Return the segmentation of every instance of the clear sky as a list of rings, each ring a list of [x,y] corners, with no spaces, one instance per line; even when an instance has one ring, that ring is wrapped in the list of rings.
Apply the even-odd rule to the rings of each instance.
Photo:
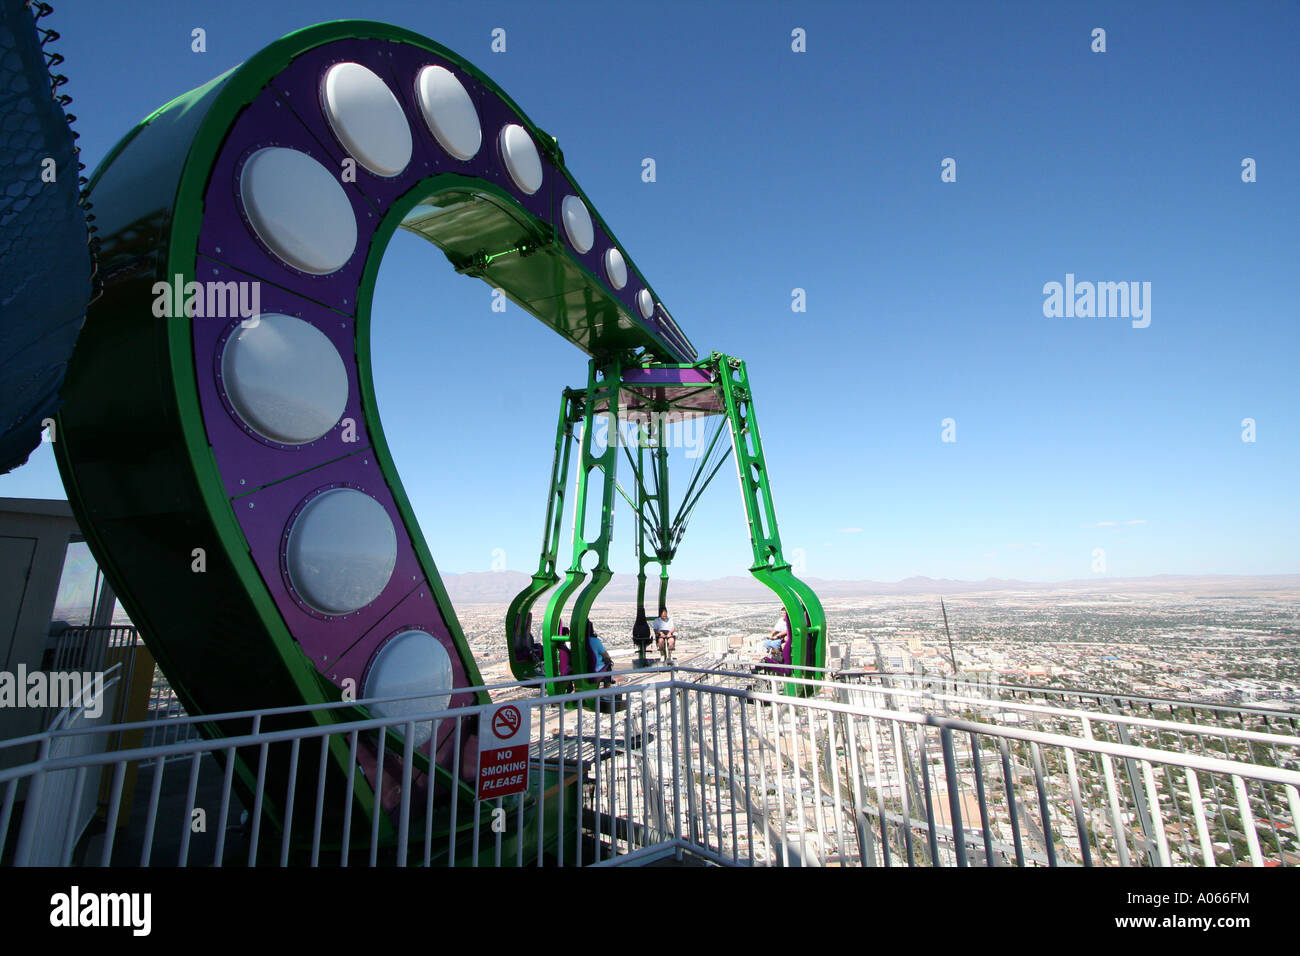
[[[1093,549],[1105,550],[1105,575],[1300,572],[1300,391],[1296,370],[1300,347],[1300,5],[1293,3],[545,3],[299,0],[168,2],[57,0],[52,18],[89,169],[139,119],[293,29],[337,16],[387,20],[442,42],[483,68],[561,145],[573,173],[702,355],[721,349],[748,360],[785,546],[813,577],[894,580],[908,576],[1050,580],[1099,576]],[[375,300],[375,377],[385,429],[434,556],[445,571],[488,570],[498,548],[512,570],[535,568],[560,388],[585,382],[585,357],[515,305],[494,314],[487,285],[455,275],[436,248],[404,233],[388,249]],[[733,468],[725,469],[697,512],[674,570],[691,579],[743,572],[751,559]],[[1150,283],[1148,327],[1127,318],[1046,317],[1044,285],[1074,281]],[[64,497],[48,446],[0,482],[0,496]],[[620,501],[615,570],[634,569],[632,510]],[[207,53],[191,52],[192,28],[207,30]],[[506,52],[490,51],[492,29],[506,30]],[[656,160],[656,182],[641,181],[645,157]],[[956,182],[941,181],[944,159],[955,159]],[[793,289],[805,289],[806,312],[792,311]],[[794,29],[806,30],[806,52],[792,51]],[[1254,159],[1256,182],[1243,182],[1243,159]],[[1105,29],[1105,52],[1092,52],[1096,27]],[[1255,420],[1255,442],[1242,441],[1245,418]],[[943,442],[944,419],[953,419],[956,441]],[[692,463],[679,455],[680,488]]]

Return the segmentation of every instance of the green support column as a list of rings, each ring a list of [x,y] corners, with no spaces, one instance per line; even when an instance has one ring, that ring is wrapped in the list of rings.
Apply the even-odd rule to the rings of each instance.
[[[669,521],[670,507],[669,492],[668,451],[666,439],[663,433],[665,423],[661,418],[657,435],[656,457],[656,488],[660,521],[658,539],[662,545],[656,552],[656,557],[660,566],[660,581],[658,602],[655,610],[666,605],[669,573],[668,568],[676,552],[671,543],[672,539]]]
[[[635,464],[636,472],[637,543],[636,550],[638,565],[636,605],[638,616],[648,613],[645,605],[646,569],[647,564],[645,534],[647,523],[646,514],[649,500],[642,477],[644,473],[645,450],[651,440],[647,427],[643,425],[638,430],[638,441],[637,456]],[[649,666],[646,653],[649,644],[639,644],[635,667],[644,668]]]
[[[669,578],[668,568],[676,551],[668,543],[673,539],[669,495],[668,464],[668,448],[663,434],[664,424],[662,413],[667,410],[656,408],[639,431],[638,453],[635,461],[628,460],[634,466],[637,485],[638,537],[637,549],[638,571],[637,608],[646,607],[648,617],[665,605]],[[657,602],[651,608],[645,605],[646,565],[654,562],[661,568]],[[645,481],[645,451],[649,449],[654,468],[655,484],[653,491],[648,490]],[[646,528],[652,528],[656,545],[649,553],[646,547]],[[644,667],[649,664],[642,649],[636,666]]]
[[[572,673],[586,673],[592,669],[585,637],[587,618],[596,598],[612,576],[608,558],[612,540],[614,499],[620,439],[618,405],[623,357],[614,355],[599,366],[594,358],[590,363],[587,387],[583,402],[583,429],[574,517],[573,559],[561,585],[552,595],[548,603],[543,622],[544,666],[547,677],[559,677],[559,646],[568,641]],[[591,476],[598,471],[602,479],[599,531],[589,538],[587,507]],[[599,455],[594,452],[596,408],[606,404],[609,424],[605,449]],[[559,632],[566,605],[577,591],[568,623],[569,635],[563,637]],[[581,564],[588,553],[594,553],[597,559],[589,582],[582,588],[587,575]],[[588,681],[577,681],[578,689],[588,689],[595,685]],[[558,689],[558,684],[551,684],[552,692]]]
[[[506,640],[512,674],[518,679],[523,680],[538,676],[542,668],[532,651],[531,614],[536,600],[560,579],[557,571],[560,540],[572,445],[574,423],[583,417],[582,393],[566,387],[562,395],[541,551],[537,570],[532,577],[531,583],[513,599],[506,614]]]
[[[798,668],[823,668],[825,664],[826,631],[824,610],[814,592],[794,575],[782,552],[774,506],[746,368],[743,361],[715,352],[709,361],[718,377],[732,434],[734,455],[747,517],[754,558],[751,573],[779,596],[791,622],[792,660],[794,676],[821,677],[821,671],[800,672]],[[812,692],[806,686],[786,683],[786,694],[805,696]]]

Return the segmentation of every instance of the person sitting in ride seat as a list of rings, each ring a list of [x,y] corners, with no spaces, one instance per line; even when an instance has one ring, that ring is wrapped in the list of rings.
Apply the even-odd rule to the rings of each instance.
[[[666,606],[661,606],[658,618],[651,624],[656,640],[656,645],[663,656],[665,664],[670,664],[672,652],[675,648],[676,641],[675,634],[675,627]]]
[[[608,653],[603,644],[597,635],[592,622],[587,620],[587,635],[589,659],[589,664],[593,672],[609,671],[612,675],[605,681],[609,683],[618,682],[619,678],[612,676],[613,664],[612,658]]]
[[[764,641],[764,647],[774,651],[781,651],[789,634],[789,627],[784,609],[779,615],[772,628],[769,639]]]
[[[533,636],[533,615],[530,611],[525,618],[524,631],[527,635],[528,645],[528,652],[531,660],[537,664],[542,664],[544,660],[544,649],[542,643]]]

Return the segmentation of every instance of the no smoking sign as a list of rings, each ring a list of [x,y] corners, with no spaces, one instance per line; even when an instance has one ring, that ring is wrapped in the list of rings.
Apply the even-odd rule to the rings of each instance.
[[[479,746],[479,768],[477,794],[480,800],[524,792],[528,785],[528,755],[530,739],[530,707],[507,703],[490,706],[483,711],[480,721]]]
[[[492,719],[492,727],[497,739],[506,740],[512,739],[519,729],[522,719],[522,715],[518,708],[512,705],[506,705],[499,708]]]

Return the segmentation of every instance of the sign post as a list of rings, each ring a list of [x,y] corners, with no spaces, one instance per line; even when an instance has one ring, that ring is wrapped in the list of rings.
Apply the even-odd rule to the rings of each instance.
[[[477,797],[481,800],[524,792],[528,786],[528,780],[531,708],[510,703],[488,706],[481,714],[479,733],[479,767]]]

